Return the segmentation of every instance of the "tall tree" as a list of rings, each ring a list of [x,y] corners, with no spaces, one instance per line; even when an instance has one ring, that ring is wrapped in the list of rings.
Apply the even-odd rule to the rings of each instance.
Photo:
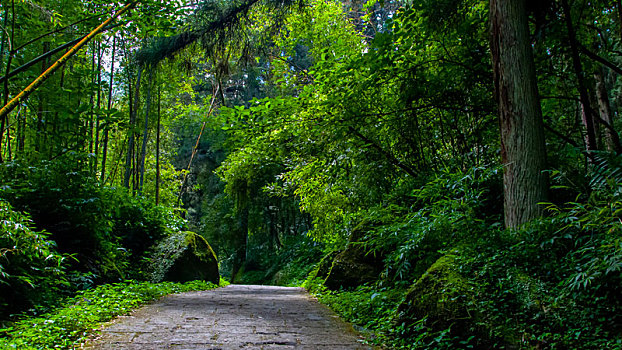
[[[607,151],[621,153],[622,151],[620,144],[619,136],[613,126],[612,111],[607,90],[605,85],[604,70],[602,67],[598,67],[594,74],[596,96],[599,108],[600,122],[605,125],[603,132],[604,145]]]
[[[147,94],[146,98],[144,128],[141,151],[140,154],[140,168],[138,192],[139,195],[142,194],[144,176],[145,168],[145,163],[149,125],[149,119],[151,102],[152,88],[153,79],[154,71],[158,68],[154,67],[149,67],[149,73],[147,87]]]
[[[586,132],[585,138],[586,150],[590,156],[589,152],[597,150],[598,148],[595,129],[593,112],[590,101],[589,95],[587,89],[587,84],[585,80],[585,72],[584,72],[579,53],[579,46],[575,29],[572,20],[570,7],[567,0],[561,0],[564,16],[571,53],[573,67],[577,80],[577,87],[579,91],[579,95],[581,107],[582,122],[583,122]]]
[[[124,187],[129,188],[130,186],[130,181],[132,173],[132,167],[133,162],[133,158],[135,140],[136,132],[135,128],[136,122],[136,117],[138,113],[139,104],[140,86],[141,76],[143,68],[139,65],[136,81],[135,92],[133,98],[133,102],[131,96],[129,104],[133,105],[130,111],[130,117],[128,135],[128,147],[127,151],[125,168],[124,181],[123,183]],[[131,85],[129,88],[131,92]]]
[[[114,79],[114,69],[116,49],[116,36],[113,36],[112,52],[111,57],[111,64],[109,80],[108,102],[107,109],[108,113],[110,113],[112,106],[112,98]],[[104,130],[102,156],[101,172],[100,181],[103,184],[105,180],[106,167],[107,155],[108,151],[109,133],[109,127],[107,124],[104,128]]]
[[[533,55],[530,43],[526,0],[490,0],[491,49],[495,87],[495,93],[499,108],[501,136],[501,154],[504,171],[504,214],[506,227],[515,228],[541,215],[539,203],[547,198],[547,177],[543,171],[546,165],[546,152],[541,108],[539,100]]]

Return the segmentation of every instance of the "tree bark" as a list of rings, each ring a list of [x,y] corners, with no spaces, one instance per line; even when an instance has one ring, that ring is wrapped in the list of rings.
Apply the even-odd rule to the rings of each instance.
[[[606,89],[604,76],[602,67],[597,67],[594,75],[595,83],[596,97],[598,102],[600,119],[605,126],[603,129],[603,135],[604,145],[607,150],[611,152],[622,153],[619,136],[613,126],[611,107],[608,94]]]
[[[100,179],[100,183],[104,185],[105,179],[106,165],[107,159],[109,136],[109,125],[106,125],[104,129],[103,141],[101,173]],[[113,37],[113,42],[111,60],[111,66],[109,86],[107,111],[109,113],[112,107],[112,97],[114,77],[115,62],[116,46],[116,37],[117,36]]]
[[[137,75],[135,91],[133,98],[133,102],[130,97],[130,105],[134,104],[130,111],[130,116],[128,136],[128,145],[126,161],[125,167],[124,182],[123,181],[124,187],[129,189],[130,185],[130,180],[132,177],[132,168],[135,138],[135,132],[134,128],[136,123],[136,116],[138,109],[139,105],[140,83],[142,71],[142,67],[139,66]]]
[[[151,103],[151,99],[153,78],[154,70],[157,68],[153,67],[149,71],[149,76],[147,86],[147,93],[145,107],[145,113],[144,128],[142,144],[141,151],[139,183],[138,188],[138,194],[141,195],[142,193],[144,177],[145,167],[146,152],[148,131],[149,122],[149,118]]]
[[[504,171],[504,214],[506,228],[517,228],[527,222],[540,216],[542,211],[538,203],[547,200],[547,176],[543,171],[546,165],[546,154],[541,107],[539,102],[534,60],[529,38],[528,19],[525,0],[490,0],[491,33],[491,46],[496,98],[499,106],[501,137],[501,154]]]

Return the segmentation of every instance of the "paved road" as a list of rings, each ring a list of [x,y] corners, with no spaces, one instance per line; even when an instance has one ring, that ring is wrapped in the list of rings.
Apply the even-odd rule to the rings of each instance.
[[[140,309],[130,316],[121,317],[103,329],[101,336],[91,343],[87,345],[87,349],[143,350],[162,349],[209,349],[213,350],[246,349],[298,349],[319,350],[372,349],[362,344],[360,338],[353,332],[351,327],[342,321],[329,309],[315,300],[301,288],[263,286],[231,285],[227,287],[208,291],[183,293],[169,296]]]

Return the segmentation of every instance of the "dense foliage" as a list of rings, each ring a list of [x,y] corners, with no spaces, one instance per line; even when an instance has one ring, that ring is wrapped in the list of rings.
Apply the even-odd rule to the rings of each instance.
[[[64,264],[66,257],[58,253],[54,241],[49,239],[49,233],[43,231],[37,232],[33,227],[32,220],[23,213],[15,211],[10,204],[4,201],[0,201],[1,248],[0,253],[0,281],[2,286],[0,310],[3,314],[12,309],[19,309],[27,301],[38,303],[50,302],[64,285],[68,284],[65,273]]]
[[[620,120],[620,3],[579,0],[527,1],[490,0],[349,1],[311,0],[302,2],[241,0],[232,2],[204,1],[145,1],[94,40],[16,110],[0,120],[0,193],[3,231],[0,261],[2,312],[48,307],[63,295],[101,283],[162,276],[172,257],[180,256],[185,230],[196,232],[209,241],[219,258],[221,271],[234,282],[304,285],[380,344],[406,349],[461,348],[587,349],[622,348],[621,306],[622,270]],[[4,104],[53,61],[53,49],[73,39],[99,21],[120,4],[105,2],[12,1],[0,3],[0,71]],[[518,53],[535,71],[517,78],[504,63],[507,37],[520,43]],[[509,155],[522,153],[511,138],[530,140],[533,132],[545,147],[531,158],[514,163]],[[536,89],[521,101],[509,88],[523,85]],[[528,118],[511,116],[536,99]],[[508,28],[521,28],[522,35],[507,32]]]

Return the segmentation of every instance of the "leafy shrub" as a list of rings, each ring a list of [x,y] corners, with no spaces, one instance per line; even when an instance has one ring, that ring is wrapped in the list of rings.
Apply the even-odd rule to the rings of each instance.
[[[493,205],[483,198],[494,197],[499,176],[496,169],[472,168],[468,172],[452,173],[446,172],[413,191],[410,200],[410,207],[399,205],[389,205],[372,208],[366,213],[365,220],[376,223],[363,240],[369,251],[385,256],[385,275],[394,279],[410,281],[419,277],[441,255],[441,251],[450,249],[465,241],[474,239],[487,230],[489,225],[499,218],[500,210],[491,212]]]
[[[491,229],[471,244],[460,246],[462,255],[453,268],[474,283],[481,292],[467,306],[484,317],[472,317],[470,335],[478,335],[470,342],[484,348],[516,347],[525,348],[622,349],[622,335],[620,331],[622,304],[618,298],[622,290],[621,258],[620,201],[609,199],[591,204],[569,203],[564,209],[549,204],[549,216],[535,221],[519,230],[513,232]],[[446,330],[437,329],[412,329],[407,332],[410,340],[422,337],[433,340]],[[468,340],[468,335],[448,332],[444,341],[455,346]]]
[[[622,302],[619,297],[622,291],[622,202],[617,191],[600,191],[594,192],[588,201],[567,203],[562,208],[552,204],[547,205],[548,215],[516,231],[502,230],[498,214],[484,220],[487,210],[494,206],[483,198],[491,198],[490,191],[495,191],[496,176],[493,171],[473,176],[468,174],[446,174],[428,183],[413,193],[411,206],[392,204],[366,211],[367,221],[374,223],[366,236],[367,248],[385,254],[386,273],[375,284],[361,287],[353,291],[327,291],[319,280],[310,280],[304,285],[345,318],[373,331],[379,341],[400,349],[508,348],[586,349],[622,349]],[[455,301],[461,309],[469,310],[469,320],[459,320],[460,324],[429,322],[435,315],[401,322],[397,308],[410,285],[441,256],[449,251],[455,252],[455,259],[447,268],[459,275],[477,291],[472,297],[456,295]],[[430,290],[431,295],[449,295],[446,290]]]
[[[104,188],[101,195],[107,204],[107,212],[112,224],[112,235],[120,240],[121,245],[128,250],[133,263],[140,261],[148,248],[169,234],[179,231],[183,225],[184,221],[169,208],[156,206],[150,201],[142,197],[134,197],[128,194],[127,190],[120,188]]]
[[[68,155],[64,158],[51,161],[43,161],[31,164],[18,161],[5,163],[0,166],[0,177],[5,185],[0,190],[0,198],[4,198],[19,209],[30,212],[36,226],[51,233],[51,238],[57,243],[59,252],[73,255],[71,279],[83,287],[90,287],[97,283],[117,281],[130,277],[140,277],[137,263],[142,260],[147,249],[169,233],[179,231],[184,222],[170,209],[156,206],[144,198],[134,197],[124,188],[100,186],[94,176],[86,170],[78,170],[83,159],[78,155]]]
[[[31,220],[26,214],[15,211],[9,203],[0,199],[0,286],[0,317],[5,316],[7,312],[13,312],[27,306],[33,306],[51,301],[59,290],[59,289],[67,284],[64,263],[65,257],[57,253],[55,243],[50,240],[49,233],[42,231],[35,231]]]
[[[30,164],[18,161],[7,162],[0,166],[0,177],[5,184],[0,191],[0,196],[10,202],[17,209],[29,212],[37,227],[50,232],[60,252],[74,255],[77,260],[72,261],[74,268],[81,272],[94,272],[100,280],[117,280],[123,276],[123,270],[127,267],[126,255],[118,241],[112,234],[112,225],[106,214],[109,210],[95,178],[86,170],[80,170],[80,164],[85,160],[78,156],[68,155],[64,158],[51,161],[43,161]]]
[[[106,322],[119,315],[124,315],[141,305],[161,297],[167,294],[198,290],[206,290],[218,287],[210,282],[194,281],[182,284],[167,282],[155,284],[144,282],[128,282],[102,285],[94,289],[78,292],[76,296],[65,300],[62,306],[51,312],[36,317],[26,318],[17,322],[11,326],[2,330],[0,341],[0,349],[71,349],[76,348],[102,323]]]
[[[343,319],[356,325],[358,330],[368,334],[369,338],[373,340],[377,343],[389,342],[388,336],[394,329],[393,317],[406,289],[391,287],[386,288],[377,286],[369,285],[360,286],[351,291],[332,291],[323,286],[321,279],[309,278],[304,282],[303,286],[323,303],[327,305],[341,316]],[[393,338],[392,344],[396,344]]]

